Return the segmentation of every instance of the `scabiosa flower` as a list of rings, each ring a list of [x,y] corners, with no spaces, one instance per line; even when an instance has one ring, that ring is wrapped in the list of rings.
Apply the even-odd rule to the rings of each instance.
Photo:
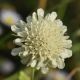
[[[26,23],[21,20],[15,25],[12,25],[11,28],[13,32],[15,32],[18,37],[18,38],[14,40],[15,44],[19,45],[21,47],[13,49],[12,51],[12,55],[19,55],[21,58],[22,63],[26,64],[28,66],[34,67],[39,70],[40,69],[43,73],[47,73],[50,68],[54,68],[58,67],[60,69],[64,68],[65,64],[64,62],[65,58],[68,58],[72,56],[72,51],[70,49],[72,45],[72,41],[69,38],[69,36],[66,36],[65,33],[67,31],[67,27],[64,25],[63,24],[61,20],[60,19],[56,19],[57,15],[56,12],[54,12],[50,13],[45,16],[44,15],[44,10],[40,8],[40,9],[37,10],[37,14],[36,12],[33,12],[32,16],[28,16],[27,19],[27,23]]]

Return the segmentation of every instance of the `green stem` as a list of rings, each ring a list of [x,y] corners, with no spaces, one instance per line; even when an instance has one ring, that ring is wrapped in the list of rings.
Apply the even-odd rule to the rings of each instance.
[[[32,68],[32,75],[31,80],[35,80],[35,70],[36,69]]]

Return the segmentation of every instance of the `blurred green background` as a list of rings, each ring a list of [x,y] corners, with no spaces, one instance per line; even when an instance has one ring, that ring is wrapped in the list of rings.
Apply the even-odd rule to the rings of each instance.
[[[15,24],[18,20],[22,19],[22,20],[26,21],[26,18],[29,14],[30,16],[32,12],[38,10],[36,9],[40,7],[43,8],[45,10],[46,14],[49,12],[56,11],[58,14],[58,18],[60,18],[67,27],[68,28],[68,32],[67,32],[71,39],[72,39],[73,45],[72,49],[73,51],[73,55],[70,59],[66,59],[66,67],[61,71],[65,73],[63,74],[68,74],[77,67],[80,67],[80,0],[0,0],[0,80],[4,80],[4,78],[8,78],[7,77],[9,78],[5,80],[17,80],[19,80],[15,78],[19,76],[19,74],[15,74],[24,68],[24,65],[21,64],[20,59],[20,58],[16,56],[17,57],[11,56],[11,50],[15,47],[17,46],[12,42],[15,37],[14,37],[12,32],[11,31],[10,27],[12,27],[9,25]],[[80,73],[78,70],[75,75],[72,78],[72,80],[80,80]],[[48,76],[40,76],[42,77],[41,80],[52,80],[47,78],[46,77]],[[27,80],[25,79],[21,79],[20,77],[20,80]],[[23,73],[19,73],[22,74],[24,77]],[[56,79],[51,79],[54,80]],[[60,70],[59,72],[61,72]]]

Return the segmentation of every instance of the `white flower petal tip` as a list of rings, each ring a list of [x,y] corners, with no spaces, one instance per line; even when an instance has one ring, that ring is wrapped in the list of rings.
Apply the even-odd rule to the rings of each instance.
[[[31,62],[31,67],[35,67],[37,62],[38,61],[34,60]]]
[[[44,16],[44,10],[40,8],[40,9],[37,10],[37,12],[33,12],[32,16],[29,16],[27,19],[27,23],[23,21],[18,22],[16,25],[12,25],[11,30],[16,33],[16,35],[20,38],[18,38],[14,40],[15,44],[19,45],[20,47],[21,48],[17,48],[13,49],[11,54],[15,56],[15,55],[19,55],[23,64],[27,64],[27,66],[34,67],[38,70],[40,69],[42,73],[47,73],[51,67],[54,68],[56,68],[63,69],[65,65],[65,62],[64,62],[66,58],[68,58],[72,56],[72,50],[69,49],[72,47],[72,42],[69,38],[69,36],[65,35],[66,30],[67,32],[67,27],[63,25],[63,22],[59,19],[55,18],[57,17],[57,13],[55,12],[49,13],[49,14]]]
[[[24,48],[19,47],[21,48],[14,48],[11,53],[14,57],[15,56],[19,54],[23,49]]]
[[[56,68],[57,67],[57,63],[55,59],[53,59],[52,62],[53,68]]]
[[[57,19],[56,22],[57,26],[61,26],[59,27],[63,26],[63,22],[59,19]]]
[[[24,57],[28,55],[28,51],[24,51],[23,54]]]
[[[17,43],[21,43],[23,41],[19,38],[17,38],[17,40],[16,38],[14,42]]]
[[[68,58],[72,56],[72,51],[70,50],[65,50],[64,52],[59,55],[63,58]]]
[[[20,23],[23,24],[24,24],[24,21],[20,20]]]
[[[37,21],[37,17],[36,12],[33,12],[32,16],[33,20],[33,21]]]
[[[13,25],[12,24],[11,29],[13,32],[16,32],[16,27],[17,26]]]
[[[26,20],[29,24],[32,20],[32,17],[30,16],[29,15],[26,19]]]
[[[52,22],[53,21],[56,19],[57,15],[57,13],[56,12],[52,12],[50,16]]]
[[[37,10],[38,17],[44,17],[44,10],[41,8]]]
[[[44,66],[41,70],[42,73],[44,74],[48,73],[49,69],[48,68],[44,68]]]

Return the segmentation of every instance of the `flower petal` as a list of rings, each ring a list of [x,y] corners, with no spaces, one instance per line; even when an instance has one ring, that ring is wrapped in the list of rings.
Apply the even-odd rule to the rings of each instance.
[[[65,59],[66,58],[68,58],[72,56],[72,51],[68,49],[65,49],[63,53],[60,53],[60,56]]]
[[[64,60],[65,59],[57,58],[57,62],[58,66],[59,69],[63,69],[65,65]]]
[[[56,69],[57,65],[56,59],[52,59],[52,65],[54,69],[55,67]]]
[[[36,22],[37,21],[37,17],[36,12],[33,12],[32,17],[33,22]]]
[[[61,27],[62,25],[63,27],[63,24],[61,20],[60,19],[56,19],[58,20],[55,20],[57,26]]]
[[[65,45],[65,48],[71,48],[72,46],[72,41],[70,40],[63,40],[63,44]]]
[[[17,32],[17,36],[24,37],[25,38],[27,36],[26,31],[21,31],[23,32]]]
[[[24,40],[20,38],[18,38],[14,40],[14,43],[18,45],[22,45],[22,43]]]
[[[24,57],[28,55],[28,51],[27,50],[23,52],[23,55]]]
[[[26,19],[27,23],[33,22],[32,21],[32,17],[30,16],[29,15]]]
[[[37,62],[37,60],[33,60],[31,63],[31,67],[35,67]]]
[[[14,48],[11,53],[14,57],[15,56],[17,55],[24,50],[22,47],[18,47],[20,48]]]
[[[18,28],[14,25],[12,25],[11,28],[12,31],[16,33],[19,32],[19,28]]]
[[[38,19],[39,19],[44,17],[44,10],[40,8],[40,9],[37,10]]]
[[[52,12],[50,15],[50,20],[53,21],[56,19],[57,15],[57,13],[56,12]]]
[[[50,68],[45,67],[42,67],[41,70],[42,73],[44,74],[48,73],[49,69]]]

